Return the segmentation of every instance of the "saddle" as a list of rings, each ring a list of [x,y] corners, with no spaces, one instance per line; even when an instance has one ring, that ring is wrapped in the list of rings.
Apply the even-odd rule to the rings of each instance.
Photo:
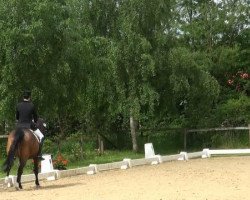
[[[37,140],[39,144],[41,142],[40,138],[36,135],[32,129],[29,129],[35,137]]]

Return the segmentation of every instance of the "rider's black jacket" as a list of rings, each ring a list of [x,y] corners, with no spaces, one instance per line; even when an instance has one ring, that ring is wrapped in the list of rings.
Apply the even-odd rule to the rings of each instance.
[[[27,128],[35,129],[37,128],[33,127],[35,122],[36,125],[38,117],[37,114],[34,104],[30,101],[27,101],[25,100],[17,104],[16,111],[16,120],[18,120],[17,125],[18,127]],[[34,123],[31,121],[34,120]]]

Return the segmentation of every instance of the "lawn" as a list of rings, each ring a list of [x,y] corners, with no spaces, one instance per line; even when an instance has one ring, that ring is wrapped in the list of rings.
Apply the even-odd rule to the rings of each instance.
[[[105,151],[103,155],[99,155],[96,153],[94,153],[86,155],[84,159],[82,161],[81,159],[73,161],[69,161],[67,167],[67,169],[69,169],[87,166],[90,164],[96,164],[109,163],[123,160],[125,158],[135,159],[144,157],[144,154],[140,153],[135,153],[131,151]],[[24,170],[24,174],[32,174],[33,172],[33,165],[32,160],[29,160],[26,165]],[[15,160],[15,163],[11,170],[11,173],[9,174],[16,175],[17,171],[18,160]],[[6,176],[6,175],[1,169],[0,174],[0,178],[2,178]],[[4,161],[2,158],[0,161],[0,162],[1,167]],[[67,155],[65,157],[67,160]]]

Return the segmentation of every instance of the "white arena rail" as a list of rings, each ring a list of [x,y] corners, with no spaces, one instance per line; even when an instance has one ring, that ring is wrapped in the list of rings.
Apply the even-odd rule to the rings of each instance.
[[[202,158],[212,157],[210,156],[213,155],[233,155],[246,154],[250,154],[250,149],[231,149],[217,150],[203,149]]]
[[[159,164],[166,162],[177,161],[177,160],[188,161],[189,159],[202,158],[208,158],[214,155],[235,155],[250,154],[250,149],[231,149],[217,150],[203,149],[203,151],[189,153],[185,152],[180,152],[179,154],[171,155],[154,155],[154,152],[149,158],[133,159],[126,158],[119,162],[108,163],[104,164],[92,164],[87,167],[65,170],[51,170],[51,172],[41,173],[39,175],[39,179],[41,180],[45,179],[50,180],[54,180],[66,177],[84,174],[88,174],[90,175],[94,174],[98,172],[109,170],[125,169],[129,169],[137,166]],[[0,179],[0,187],[13,186],[16,181],[16,176],[9,175],[11,176],[4,178]],[[22,179],[22,183],[30,182],[35,180],[35,176],[32,174],[28,175],[24,175]]]

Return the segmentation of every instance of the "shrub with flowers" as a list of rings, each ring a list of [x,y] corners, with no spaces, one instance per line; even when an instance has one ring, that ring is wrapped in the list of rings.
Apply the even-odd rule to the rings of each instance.
[[[248,92],[249,88],[249,84],[250,74],[246,73],[248,72],[239,71],[235,74],[230,74],[232,75],[228,74],[226,75],[227,79],[227,84],[231,87],[235,89],[239,92],[242,91]]]
[[[68,161],[69,160],[67,160],[60,154],[55,158],[57,159],[53,160],[53,165],[55,169],[61,170],[65,170],[67,169]]]

